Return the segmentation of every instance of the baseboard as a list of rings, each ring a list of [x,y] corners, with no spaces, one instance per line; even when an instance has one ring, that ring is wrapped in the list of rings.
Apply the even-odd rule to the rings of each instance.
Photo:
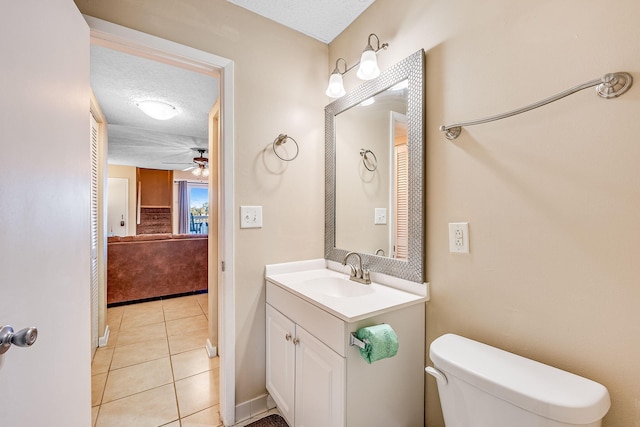
[[[258,397],[240,404],[236,405],[236,423],[241,422],[268,411],[269,409],[269,404],[268,404],[270,396],[267,393]]]
[[[107,346],[110,333],[110,329],[108,325],[106,325],[104,335],[98,339],[98,345],[99,347],[103,347]]]
[[[206,350],[209,357],[209,358],[213,358],[217,356],[217,347],[212,345],[212,344],[209,339],[207,339],[206,344]]]

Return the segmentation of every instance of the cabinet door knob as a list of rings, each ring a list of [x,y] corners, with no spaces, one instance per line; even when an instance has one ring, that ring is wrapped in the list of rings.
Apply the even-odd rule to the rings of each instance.
[[[300,341],[298,338],[294,338],[293,340],[293,344],[296,345],[298,345]]]
[[[289,333],[288,332],[285,336],[286,341],[292,340],[291,339],[291,334]]]

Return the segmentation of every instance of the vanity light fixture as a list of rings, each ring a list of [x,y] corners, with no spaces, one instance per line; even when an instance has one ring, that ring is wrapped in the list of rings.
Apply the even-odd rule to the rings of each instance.
[[[161,101],[151,100],[146,100],[136,103],[136,106],[150,117],[159,120],[168,120],[176,116],[178,113],[177,109],[172,105]]]
[[[330,77],[328,86],[326,91],[326,95],[332,98],[340,98],[346,94],[343,83],[342,75],[359,65],[357,76],[361,79],[366,80],[370,80],[379,76],[380,70],[377,64],[377,51],[388,48],[388,42],[381,45],[377,34],[371,33],[368,38],[368,43],[362,54],[360,61],[348,69],[345,58],[337,58],[336,65]],[[372,37],[375,37],[377,47],[374,49],[371,43]],[[339,66],[341,60],[344,64],[344,71],[340,71]]]
[[[358,77],[363,80],[370,80],[379,76],[380,72],[377,62],[376,52],[382,48],[386,48],[389,44],[384,44],[380,47],[380,40],[376,34],[373,33],[368,36],[368,43],[361,56],[360,65],[357,72]],[[375,37],[377,44],[377,48],[375,51],[371,44],[371,37]]]
[[[346,93],[343,83],[343,79],[342,75],[348,71],[347,66],[346,60],[342,58],[338,58],[336,61],[336,65],[334,70],[331,75],[329,80],[329,84],[326,91],[326,95],[332,98],[339,98],[345,95]],[[345,71],[340,73],[339,67],[339,63],[341,59],[344,63]]]

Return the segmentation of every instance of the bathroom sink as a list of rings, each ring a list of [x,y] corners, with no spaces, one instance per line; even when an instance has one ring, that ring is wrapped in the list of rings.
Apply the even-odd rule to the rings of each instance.
[[[305,291],[312,293],[325,295],[330,297],[341,298],[351,298],[374,293],[374,289],[369,285],[363,285],[351,280],[340,277],[325,277],[321,278],[310,279],[301,283],[299,287],[301,291]]]
[[[267,266],[266,273],[266,281],[291,293],[347,322],[357,321],[404,307],[409,305],[422,303],[427,300],[426,295],[421,295],[408,292],[378,283],[374,279],[369,286],[350,280],[348,273],[335,271],[325,267],[323,259],[317,262],[313,261]]]

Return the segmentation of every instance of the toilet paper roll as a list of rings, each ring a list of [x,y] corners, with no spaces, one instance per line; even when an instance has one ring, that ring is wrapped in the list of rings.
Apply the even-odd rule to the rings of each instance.
[[[392,357],[396,355],[399,347],[397,335],[390,325],[385,324],[378,325],[360,328],[355,333],[356,337],[365,343],[365,349],[359,349],[361,355],[365,361],[370,364],[381,359]]]

